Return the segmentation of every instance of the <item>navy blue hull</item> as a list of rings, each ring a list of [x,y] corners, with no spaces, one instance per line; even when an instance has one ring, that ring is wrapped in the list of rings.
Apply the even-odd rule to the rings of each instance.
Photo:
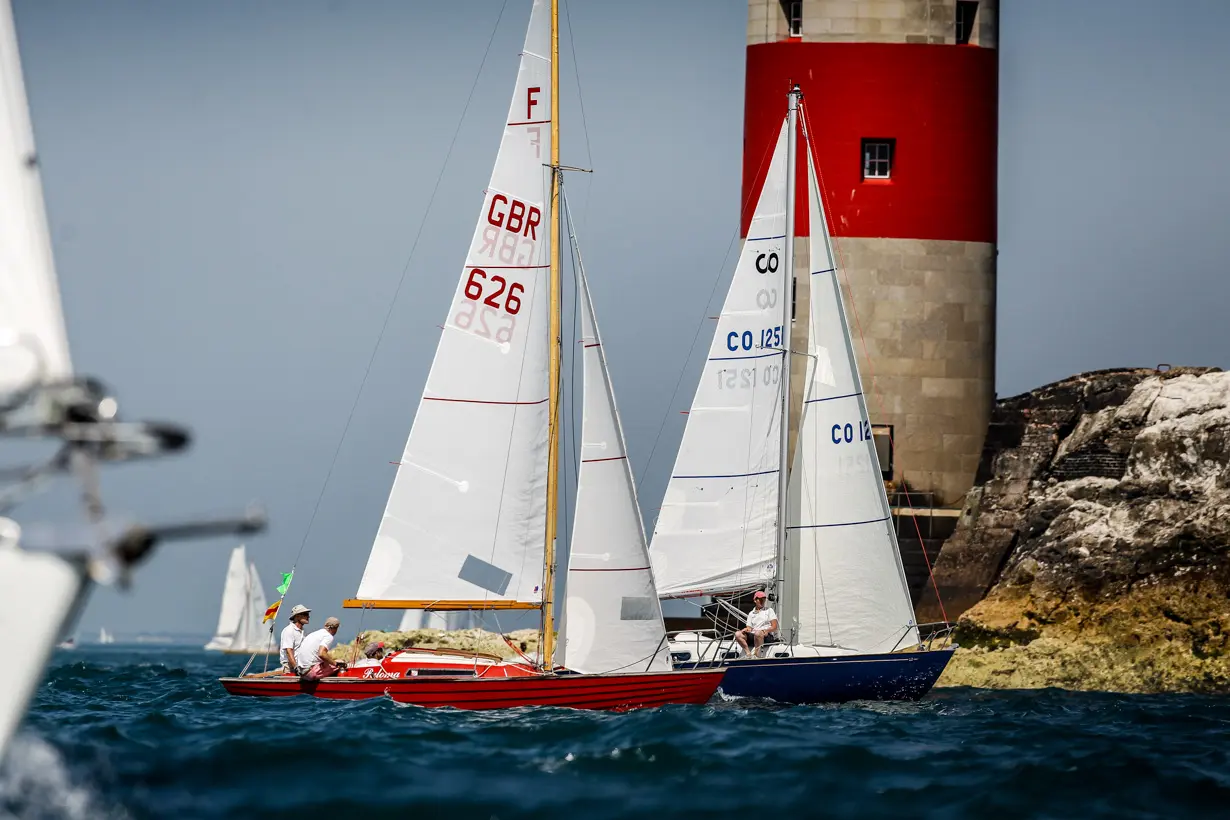
[[[776,658],[722,662],[688,662],[676,664],[677,670],[726,666],[727,671],[720,688],[725,694],[744,697],[770,698],[778,702],[802,704],[837,703],[855,700],[918,700],[930,690],[943,671],[955,650],[947,649],[918,652],[832,657]]]

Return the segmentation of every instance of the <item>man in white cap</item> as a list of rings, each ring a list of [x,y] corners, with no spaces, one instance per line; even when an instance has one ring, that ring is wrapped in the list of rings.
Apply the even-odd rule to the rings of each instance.
[[[301,664],[298,656],[301,645],[304,640],[304,627],[310,619],[310,610],[302,604],[297,604],[291,609],[290,622],[281,633],[280,644],[280,660],[284,672],[291,674],[298,674],[298,669]]]
[[[298,671],[302,674],[315,673],[308,676],[316,678],[327,676],[337,671],[337,666],[330,661],[329,652],[335,640],[340,624],[338,617],[331,616],[326,620],[323,628],[307,635],[303,640],[297,656],[299,664]]]
[[[767,594],[763,591],[757,591],[754,595],[754,609],[748,613],[746,626],[742,629],[735,633],[735,640],[742,648],[746,656],[755,656],[768,638],[776,633],[778,629],[778,621],[777,616],[773,609],[767,606]],[[753,648],[749,650],[749,640],[753,640]]]

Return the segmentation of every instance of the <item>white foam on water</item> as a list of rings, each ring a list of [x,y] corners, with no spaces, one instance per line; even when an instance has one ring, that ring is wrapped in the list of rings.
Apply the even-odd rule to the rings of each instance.
[[[96,820],[103,817],[112,820],[125,820],[131,816],[121,808],[103,805],[90,785],[75,781],[57,750],[41,738],[27,732],[14,737],[7,754],[7,759],[0,767],[0,820]]]

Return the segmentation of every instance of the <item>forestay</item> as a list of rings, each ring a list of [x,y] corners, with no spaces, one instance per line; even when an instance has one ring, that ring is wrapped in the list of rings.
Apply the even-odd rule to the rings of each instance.
[[[830,244],[814,165],[808,148],[810,237],[810,314],[807,375],[799,437],[789,484],[786,619],[783,627],[796,629],[796,644],[840,647],[863,653],[886,652],[918,644],[918,635],[884,488]]]
[[[770,581],[775,577],[779,510],[781,391],[780,383],[786,329],[782,325],[785,274],[786,130],[784,122],[716,330],[688,417],[685,431],[654,531],[651,553],[659,594],[666,597],[731,591]]]
[[[611,381],[583,268],[577,263],[584,375],[580,460],[574,522],[569,559],[565,612],[566,632],[562,662],[569,670],[586,673],[617,671],[669,671],[671,667],[660,603],[657,598],[643,526]]]
[[[40,182],[35,149],[11,9],[7,0],[0,4],[0,395],[29,385],[34,380],[62,379],[70,374],[71,366]]]
[[[540,603],[542,595],[548,442],[549,203],[550,109],[549,10],[544,0],[535,0],[516,85],[497,158],[473,238],[388,502],[357,594],[360,600],[499,602]]]

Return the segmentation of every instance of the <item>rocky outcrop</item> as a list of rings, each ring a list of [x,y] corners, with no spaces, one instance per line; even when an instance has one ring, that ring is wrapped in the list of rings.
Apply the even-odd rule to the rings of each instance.
[[[976,487],[968,495],[957,529],[942,551],[935,573],[951,617],[960,612],[958,639],[963,646],[942,680],[946,684],[1009,687],[1053,686],[1124,691],[1230,691],[1230,373],[1209,369],[1182,369],[1162,373],[1152,370],[1101,371],[1074,377],[996,404]]]

